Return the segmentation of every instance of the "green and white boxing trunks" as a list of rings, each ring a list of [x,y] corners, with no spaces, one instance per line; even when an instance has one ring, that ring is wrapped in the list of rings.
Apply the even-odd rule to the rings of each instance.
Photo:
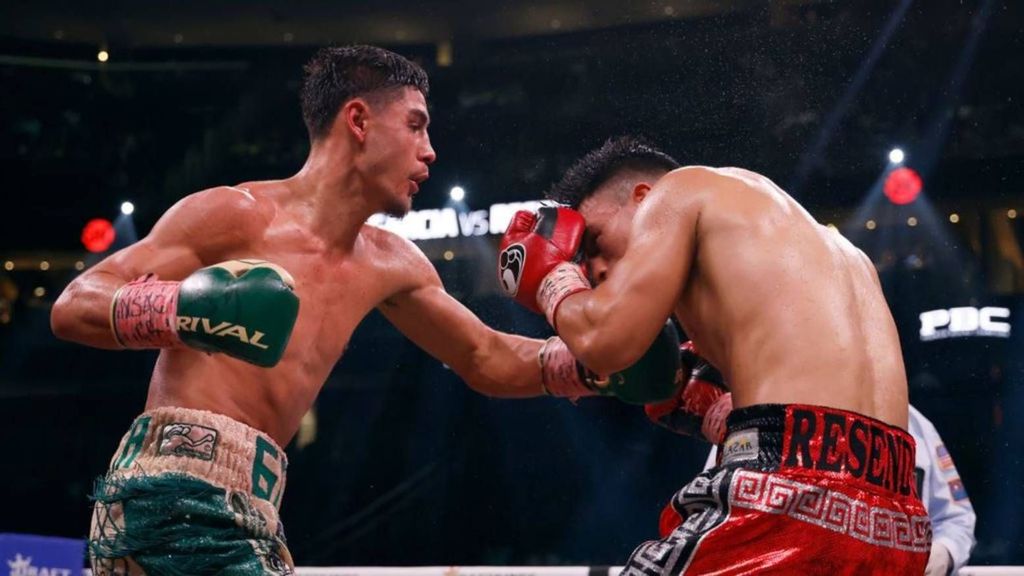
[[[159,408],[139,415],[121,441],[107,474],[98,479],[92,497],[95,501],[88,549],[95,576],[118,575],[255,575],[260,574],[291,575],[294,565],[286,545],[278,510],[285,485],[286,453],[266,434],[228,417],[210,412],[180,408]]]

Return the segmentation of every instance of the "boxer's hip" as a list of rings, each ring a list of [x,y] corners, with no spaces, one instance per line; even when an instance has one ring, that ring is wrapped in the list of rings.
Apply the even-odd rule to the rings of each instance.
[[[728,434],[721,447],[721,466],[736,468],[730,483],[729,504],[737,516],[741,510],[758,512],[825,529],[840,538],[830,540],[840,546],[845,542],[854,550],[858,543],[889,550],[927,554],[930,548],[931,530],[927,513],[917,493],[914,471],[916,442],[907,431],[872,418],[848,411],[809,405],[758,405],[736,410],[727,418]],[[809,541],[807,546],[818,547],[820,543]]]
[[[124,479],[142,476],[155,476],[168,473],[182,473],[234,492],[241,492],[270,503],[278,509],[285,485],[287,458],[284,450],[267,434],[226,416],[207,411],[173,407],[163,407],[145,412],[137,417],[122,439],[112,460],[108,474]]]
[[[914,477],[915,441],[906,430],[854,412],[819,406],[791,404],[761,404],[733,410],[728,417],[726,437],[719,449],[719,466],[737,465],[743,468],[839,482],[845,485],[896,499],[918,496]]]
[[[143,413],[136,419],[120,443],[107,473],[97,480],[93,496],[95,502],[89,546],[94,568],[106,573],[160,572],[183,566],[196,573],[252,569],[259,573],[290,573],[291,564],[278,514],[287,466],[286,454],[268,435],[225,416],[205,411],[165,407]]]
[[[922,573],[930,550],[931,530],[926,510],[918,499],[914,477],[914,440],[906,431],[852,412],[808,405],[758,405],[734,410],[727,419],[728,434],[719,449],[719,465],[702,473],[676,494],[662,519],[662,540],[645,543],[633,553],[627,573],[719,573],[723,574],[800,573],[859,574],[885,564],[888,573]]]

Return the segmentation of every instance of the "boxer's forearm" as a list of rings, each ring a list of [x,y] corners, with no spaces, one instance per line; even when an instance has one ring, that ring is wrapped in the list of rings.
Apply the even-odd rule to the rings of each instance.
[[[58,338],[98,348],[109,349],[121,349],[111,330],[111,305],[114,293],[126,282],[115,275],[101,271],[92,271],[78,277],[68,285],[53,306],[51,313],[51,329]]]
[[[539,350],[544,341],[494,331],[490,331],[489,336],[474,349],[465,362],[453,367],[471,388],[482,394],[493,397],[510,398],[523,398],[544,395],[538,358]]]
[[[397,293],[381,303],[377,309],[405,335],[430,354],[451,368],[473,389],[485,395],[499,397],[528,397],[542,394],[538,356],[542,341],[499,332],[487,326],[471,311],[444,291],[433,269],[424,257],[423,266],[429,273],[423,283],[413,289]]]
[[[557,312],[558,333],[578,360],[591,371],[605,375],[621,371],[636,362],[643,354],[655,336],[656,330],[649,335],[637,333],[644,327],[629,322],[629,314],[623,314],[624,308],[615,306],[606,292],[599,289],[581,292],[568,297],[562,302]]]

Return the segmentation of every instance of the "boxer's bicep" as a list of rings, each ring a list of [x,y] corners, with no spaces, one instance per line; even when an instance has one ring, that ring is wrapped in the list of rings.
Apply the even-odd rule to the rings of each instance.
[[[203,191],[183,198],[164,213],[147,236],[102,261],[89,270],[115,275],[126,282],[148,273],[154,273],[167,280],[180,280],[201,267],[219,262],[232,255],[240,247],[250,244],[260,228],[266,226],[267,218],[258,207],[254,198],[235,188],[220,187]]]
[[[110,305],[114,294],[121,285],[146,274],[155,273],[163,280],[181,280],[196,269],[223,259],[217,257],[229,253],[251,240],[255,227],[263,224],[252,197],[227,188],[216,188],[188,196],[173,206],[161,217],[148,235],[139,241],[116,252],[88,269],[69,283],[55,303],[51,312],[51,328],[58,337],[88,345],[105,348],[119,348],[110,331]]]
[[[598,290],[607,286],[608,298],[618,305],[612,308],[613,315],[608,319],[613,327],[624,327],[631,323],[637,323],[653,336],[659,331],[679,300],[693,261],[695,249],[697,210],[693,206],[683,205],[669,194],[655,194],[653,190],[648,200],[638,209],[633,226],[628,247],[617,269]]]

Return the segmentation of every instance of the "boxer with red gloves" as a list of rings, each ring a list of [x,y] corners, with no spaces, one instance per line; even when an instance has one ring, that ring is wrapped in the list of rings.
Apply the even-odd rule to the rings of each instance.
[[[684,378],[688,376],[688,380],[681,382],[672,398],[663,402],[646,404],[645,411],[648,417],[657,424],[678,434],[693,436],[699,435],[713,444],[720,444],[725,438],[725,420],[732,408],[732,397],[724,383],[721,373],[705,359],[698,354],[692,342],[686,342],[680,347],[681,369],[680,373]]]
[[[586,224],[579,212],[563,207],[542,207],[535,213],[520,211],[515,214],[501,242],[499,256],[499,280],[506,293],[532,311],[544,314],[557,332],[555,316],[558,305],[568,296],[591,288],[585,272],[578,262],[582,256],[580,249]]]
[[[579,212],[561,207],[541,207],[536,214],[520,210],[514,217],[502,241],[499,254],[499,281],[506,293],[531,310],[545,315],[557,331],[554,320],[558,305],[569,295],[590,288],[590,283],[578,261],[581,256],[579,251],[585,226]],[[676,393],[680,361],[678,336],[674,326],[669,322],[664,324],[642,355],[635,362],[619,371],[600,375],[577,361],[560,337],[553,337],[546,342],[539,355],[545,389],[550,395],[574,399],[594,395],[612,395],[628,403],[643,404],[668,400]]]
[[[726,432],[726,418],[732,409],[732,398],[725,385],[721,373],[705,359],[698,354],[692,342],[685,342],[680,349],[682,367],[681,374],[689,374],[689,379],[669,401],[644,406],[647,416],[655,423],[677,434],[702,437],[715,445],[722,443]],[[683,518],[670,501],[663,509],[659,518],[659,533],[663,538],[668,536],[682,523]]]
[[[817,223],[804,209],[765,176],[737,168],[682,167],[668,155],[633,137],[610,140],[571,167],[548,196],[567,207],[515,218],[502,243],[501,272],[503,287],[529,308],[544,313],[571,355],[598,375],[619,372],[642,357],[672,315],[729,384],[730,395],[722,394],[703,368],[668,402],[646,407],[655,420],[676,430],[696,432],[698,413],[703,433],[721,442],[721,462],[681,489],[671,501],[676,522],[665,522],[663,539],[640,544],[628,561],[622,574],[759,574],[763,573],[922,574],[930,551],[931,527],[913,482],[914,443],[907,431],[907,388],[898,335],[871,262],[840,235]],[[718,421],[728,412],[724,434]]]

